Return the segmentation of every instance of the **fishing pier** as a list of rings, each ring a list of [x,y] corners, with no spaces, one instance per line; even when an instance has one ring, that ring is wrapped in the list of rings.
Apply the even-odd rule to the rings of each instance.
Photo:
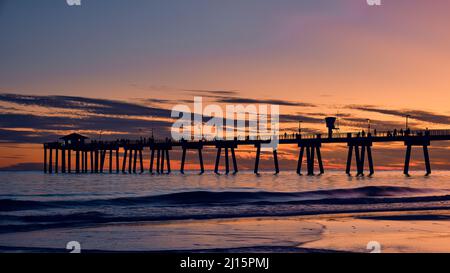
[[[230,174],[232,162],[232,170],[234,174],[238,172],[238,161],[236,157],[236,150],[243,146],[250,146],[255,148],[254,174],[258,174],[262,147],[272,141],[268,139],[240,139],[236,138],[232,140],[185,140],[175,141],[171,139],[158,140],[153,138],[148,138],[137,140],[100,141],[92,140],[87,142],[87,137],[75,133],[64,137],[60,141],[44,143],[44,164],[43,168],[45,173],[74,173],[78,174],[97,173],[144,173],[146,169],[143,158],[145,153],[149,154],[150,160],[148,171],[152,174],[171,174],[170,154],[173,149],[181,149],[181,159],[180,172],[184,174],[187,150],[195,150],[198,154],[200,175],[205,172],[203,156],[202,152],[204,147],[215,148],[217,152],[214,167],[214,171],[217,175],[223,154],[226,174]],[[279,145],[297,145],[298,151],[297,174],[301,175],[304,164],[306,175],[315,175],[316,165],[320,175],[326,171],[322,159],[321,149],[322,145],[347,144],[348,149],[345,173],[351,176],[352,164],[354,164],[357,176],[364,176],[366,169],[371,176],[375,173],[372,151],[376,143],[389,143],[400,142],[404,144],[406,150],[404,164],[404,174],[409,175],[412,147],[418,147],[422,149],[424,158],[426,175],[431,175],[431,166],[429,148],[432,142],[450,140],[450,130],[388,131],[369,133],[360,132],[354,133],[334,133],[330,130],[328,135],[316,134],[285,134],[279,136]],[[278,161],[277,149],[272,149],[275,174],[280,172]],[[109,162],[108,170],[104,170],[107,153]],[[76,162],[73,170],[72,159]]]

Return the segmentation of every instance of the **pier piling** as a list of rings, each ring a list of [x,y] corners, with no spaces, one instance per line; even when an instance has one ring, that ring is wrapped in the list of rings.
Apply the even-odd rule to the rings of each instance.
[[[184,174],[184,170],[186,155],[186,148],[183,147],[182,150],[182,155],[180,168],[180,172],[183,174]]]
[[[279,169],[278,158],[277,151],[275,148],[273,151],[274,164],[275,170],[275,174],[278,174],[280,172]]]
[[[48,170],[50,174],[53,173],[53,157],[52,159],[53,152],[52,154],[53,149],[51,148],[49,148],[49,162],[48,166],[49,170]]]
[[[140,148],[139,151],[140,169],[140,173],[143,173],[144,171],[143,159],[143,155],[142,148]]]
[[[150,165],[149,170],[150,174],[153,174],[153,169],[155,154],[155,149],[151,147],[150,148]]]
[[[128,150],[125,146],[124,149],[123,155],[122,166],[122,173],[125,173],[126,167],[127,158]]]
[[[58,150],[59,152],[59,148],[57,146],[55,149],[55,173],[58,173],[59,160],[58,158],[59,154]]]
[[[412,147],[415,146],[421,146],[423,150],[425,167],[426,171],[425,175],[427,176],[431,174],[431,167],[430,158],[429,154],[428,147],[430,143],[429,135],[425,135],[420,138],[414,138],[408,137],[405,141],[406,150],[405,157],[404,174],[408,176],[409,176],[409,168],[411,155]]]
[[[62,173],[66,173],[66,154],[64,146],[61,150],[61,169]]]
[[[47,148],[45,144],[44,145],[44,168],[43,166],[44,170],[44,173],[47,173],[48,169],[47,168]]]
[[[156,171],[159,175],[160,171],[160,160],[161,154],[159,153],[161,153],[160,149],[157,149],[156,164]]]
[[[261,146],[259,145],[257,145],[257,148],[255,162],[254,173],[257,174],[258,174],[259,167],[259,163],[261,151]]]
[[[219,165],[221,154],[221,147],[218,147],[217,149],[217,153],[216,158],[214,172],[215,174],[219,174]]]
[[[234,148],[232,146],[231,151],[232,159],[233,163],[233,167],[234,171],[233,174],[236,174],[238,171],[237,162]]]
[[[68,173],[71,173],[72,164],[71,163],[71,155],[72,151],[73,150],[69,149],[67,151],[67,165],[68,163],[67,169]]]
[[[113,150],[111,149],[109,149],[109,173],[112,173],[113,157]]]

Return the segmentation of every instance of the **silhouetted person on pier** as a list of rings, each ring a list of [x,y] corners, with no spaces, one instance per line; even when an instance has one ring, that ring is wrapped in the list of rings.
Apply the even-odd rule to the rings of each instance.
[[[366,134],[364,130],[362,130],[362,137],[365,137]]]

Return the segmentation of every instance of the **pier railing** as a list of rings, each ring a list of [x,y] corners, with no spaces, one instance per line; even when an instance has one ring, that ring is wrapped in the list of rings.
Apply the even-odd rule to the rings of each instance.
[[[269,141],[273,139],[273,135],[259,135],[257,136],[240,136],[233,138],[220,139],[212,137],[207,137],[176,140],[169,138],[144,138],[136,140],[123,139],[113,140],[92,140],[84,144],[85,146],[94,145],[104,146],[117,145],[123,146],[140,145],[149,145],[153,143],[166,143],[179,144],[183,142],[208,142],[233,141],[238,141],[242,142],[249,141]],[[433,130],[392,130],[380,131],[372,130],[369,132],[364,131],[354,132],[337,132],[333,133],[331,139],[344,139],[349,138],[374,137],[372,138],[383,137],[421,136],[431,136],[435,137],[440,136],[450,136],[450,130],[446,129],[437,129]],[[283,134],[279,134],[278,139],[280,140],[313,139],[324,139],[329,138],[327,134],[313,133],[300,134],[296,133],[285,133]],[[62,147],[64,147],[64,142],[47,142],[46,144],[58,144]]]

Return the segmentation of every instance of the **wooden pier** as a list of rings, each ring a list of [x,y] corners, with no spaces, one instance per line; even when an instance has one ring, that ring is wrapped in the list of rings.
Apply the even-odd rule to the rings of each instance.
[[[44,173],[90,173],[119,172],[131,174],[145,172],[143,158],[145,153],[149,153],[150,160],[149,173],[154,174],[171,174],[170,153],[173,149],[181,149],[182,153],[181,160],[180,172],[184,174],[187,151],[194,150],[198,152],[200,174],[205,173],[202,150],[206,147],[216,148],[217,152],[214,171],[218,175],[222,153],[224,158],[225,174],[230,174],[230,154],[234,174],[238,173],[238,164],[235,153],[239,146],[252,146],[256,149],[254,173],[258,174],[262,145],[270,143],[270,139],[259,139],[210,140],[175,141],[170,139],[158,140],[151,138],[136,140],[99,141],[93,140],[87,142],[87,137],[77,134],[71,134],[61,138],[61,141],[44,143]],[[375,173],[372,155],[372,149],[376,143],[382,143],[403,142],[406,148],[404,167],[404,174],[409,176],[409,170],[412,147],[422,147],[424,158],[426,175],[431,175],[431,166],[428,148],[432,142],[450,140],[450,130],[428,130],[414,131],[406,130],[403,132],[389,131],[365,134],[364,132],[329,134],[323,138],[321,134],[310,135],[296,134],[285,134],[279,136],[279,145],[294,144],[299,148],[299,154],[296,173],[302,175],[303,158],[306,158],[306,175],[315,175],[316,162],[321,175],[325,172],[321,151],[321,146],[342,143],[348,144],[348,151],[345,173],[350,175],[354,156],[357,176],[364,176],[366,159],[370,176]],[[272,151],[275,173],[280,173],[276,148]],[[107,153],[109,158],[108,170],[104,170]],[[75,170],[72,170],[72,160],[75,160]]]

